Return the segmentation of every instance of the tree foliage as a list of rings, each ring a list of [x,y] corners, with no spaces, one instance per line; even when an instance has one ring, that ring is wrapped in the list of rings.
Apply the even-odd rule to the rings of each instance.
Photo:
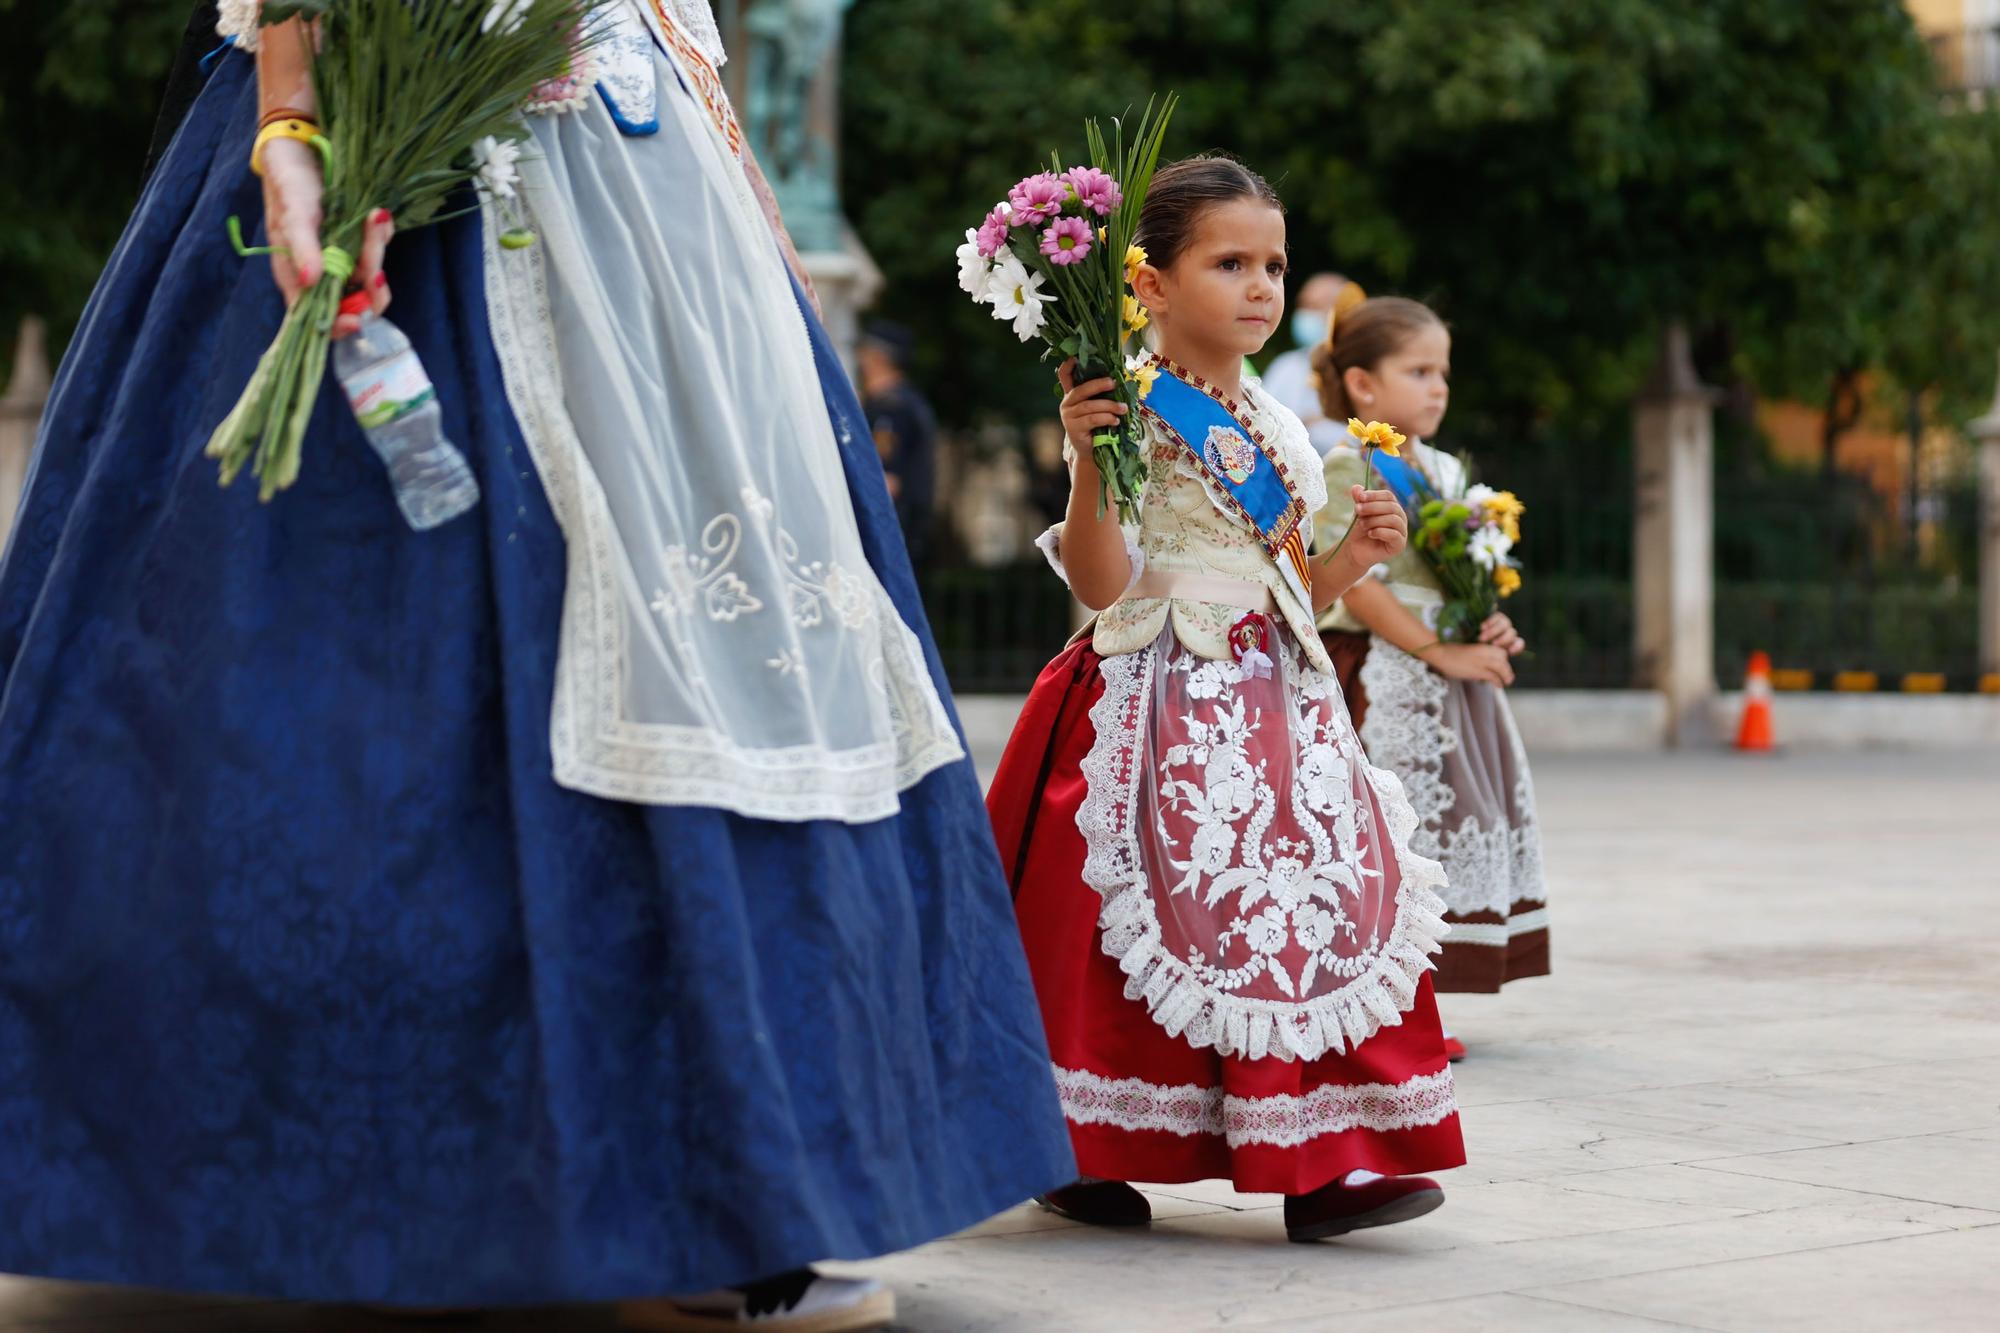
[[[60,347],[131,212],[165,77],[179,48],[189,6],[157,0],[0,0],[0,352],[8,349],[21,316],[36,313],[51,323]]]
[[[1993,115],[1942,103],[1928,51],[1895,0],[1137,0],[1111,10],[1084,0],[870,0],[853,11],[846,51],[844,197],[890,281],[886,305],[927,335],[925,371],[962,410],[1037,408],[1044,375],[954,290],[950,252],[965,227],[1052,145],[1074,152],[1079,122],[1171,88],[1183,96],[1168,154],[1225,148],[1271,177],[1288,203],[1295,271],[1334,266],[1370,287],[1429,298],[1458,328],[1459,424],[1528,432],[1623,414],[1666,319],[1683,318],[1708,333],[1713,378],[1750,377],[1762,390],[1820,397],[1841,370],[1865,366],[1953,405],[1989,392],[2000,327],[2000,138]]]

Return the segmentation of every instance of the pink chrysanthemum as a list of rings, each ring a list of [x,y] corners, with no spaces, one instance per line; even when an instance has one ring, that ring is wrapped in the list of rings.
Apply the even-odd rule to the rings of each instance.
[[[1005,248],[1011,225],[1011,219],[1005,207],[996,207],[984,219],[977,232],[976,243],[979,255],[991,260]]]
[[[1101,217],[1108,216],[1122,201],[1122,192],[1116,180],[1101,170],[1090,167],[1077,167],[1065,173],[1063,179],[1075,192],[1078,201]]]
[[[1040,244],[1040,253],[1048,257],[1055,265],[1068,265],[1081,261],[1092,249],[1092,232],[1089,223],[1082,218],[1069,217],[1058,219],[1043,232]]]
[[[1034,225],[1056,217],[1060,214],[1068,193],[1068,187],[1053,173],[1040,173],[1023,179],[1010,190],[1008,198],[1013,211],[1012,220],[1014,225]]]

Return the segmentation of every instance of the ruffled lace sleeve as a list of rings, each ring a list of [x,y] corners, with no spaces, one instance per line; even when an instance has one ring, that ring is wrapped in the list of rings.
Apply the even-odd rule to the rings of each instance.
[[[259,24],[261,0],[219,0],[216,28],[217,36],[225,40],[233,40],[242,51],[255,52],[260,44],[260,28]]]
[[[1035,545],[1042,553],[1055,573],[1069,586],[1070,580],[1061,556],[1061,539],[1065,524],[1060,521],[1047,529],[1035,540]],[[1137,539],[1137,530],[1133,527],[1120,527],[1130,566],[1130,574],[1124,591],[1129,592],[1144,571],[1145,558]]]
[[[1326,506],[1328,494],[1322,472],[1322,460],[1304,423],[1294,411],[1280,402],[1257,380],[1246,380],[1246,386],[1254,395],[1254,403],[1259,413],[1273,424],[1272,439],[1278,454],[1290,473],[1295,487],[1309,514],[1315,514]]]

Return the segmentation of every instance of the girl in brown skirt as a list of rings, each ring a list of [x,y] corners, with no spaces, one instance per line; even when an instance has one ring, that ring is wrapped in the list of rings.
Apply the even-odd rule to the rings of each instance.
[[[1531,776],[1504,690],[1515,680],[1511,660],[1527,647],[1507,616],[1497,612],[1482,625],[1477,642],[1446,643],[1436,630],[1444,591],[1414,544],[1353,586],[1318,622],[1369,760],[1399,774],[1421,821],[1412,848],[1446,866],[1449,933],[1435,979],[1438,992],[1497,992],[1505,982],[1549,972],[1546,888]],[[1451,337],[1441,320],[1423,304],[1400,298],[1376,298],[1341,317],[1312,357],[1326,418],[1384,420],[1412,439],[1403,456],[1437,496],[1461,497],[1469,484],[1464,462],[1422,443],[1438,429],[1448,405]],[[1364,484],[1365,460],[1352,440],[1334,445],[1323,463],[1331,504],[1318,516],[1317,531],[1328,545],[1347,529],[1350,486]],[[1446,1038],[1454,1060],[1465,1053],[1461,1042]]]

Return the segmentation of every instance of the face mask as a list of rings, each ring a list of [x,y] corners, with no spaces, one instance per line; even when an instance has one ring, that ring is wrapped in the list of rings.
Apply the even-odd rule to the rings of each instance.
[[[1329,325],[1328,312],[1300,309],[1293,313],[1291,331],[1296,344],[1301,347],[1310,347],[1324,340],[1327,334]]]

